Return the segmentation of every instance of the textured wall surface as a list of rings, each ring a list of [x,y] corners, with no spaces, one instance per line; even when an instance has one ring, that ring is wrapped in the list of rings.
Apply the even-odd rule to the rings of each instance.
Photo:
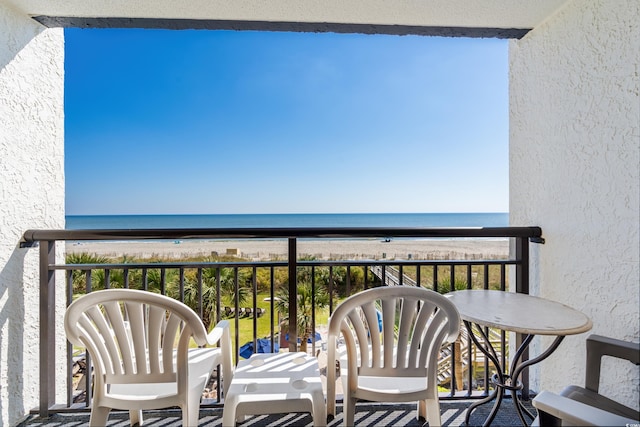
[[[534,293],[566,304],[586,313],[594,323],[592,333],[639,341],[640,249],[640,131],[639,127],[640,113],[638,66],[640,55],[640,3],[633,0],[574,0],[522,40],[510,42],[510,218],[513,225],[540,225],[547,244],[536,245],[532,288]],[[569,383],[583,384],[584,341],[588,333],[566,339],[555,354],[540,365],[542,382],[539,386],[556,392]],[[606,361],[607,376],[602,391],[638,408],[638,370]]]
[[[37,406],[39,393],[38,358],[38,296],[38,248],[26,249],[19,248],[19,241],[23,232],[31,228],[64,228],[63,111],[63,77],[64,43],[62,29],[49,30],[0,3],[0,415],[0,425],[13,425],[31,409]],[[59,346],[63,341],[63,331],[59,330]],[[65,302],[61,294],[57,301]]]

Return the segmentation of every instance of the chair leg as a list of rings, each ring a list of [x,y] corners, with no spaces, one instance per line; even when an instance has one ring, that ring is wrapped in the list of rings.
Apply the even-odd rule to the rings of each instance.
[[[136,425],[141,426],[143,426],[144,421],[143,419],[142,410],[130,410],[129,413],[130,421],[130,425],[132,426]]]
[[[186,401],[186,405],[182,407],[182,411],[183,427],[187,427],[198,426],[200,405],[200,395],[191,394]]]
[[[323,392],[318,393],[314,393],[311,397],[313,415],[313,419],[314,427],[327,427],[327,418],[325,398]]]
[[[427,409],[426,400],[418,400],[417,405],[417,419],[422,419],[426,420],[427,418]]]
[[[425,402],[426,406],[427,414],[426,418],[429,424],[429,427],[441,427],[441,421],[440,408],[438,399],[426,399]]]
[[[343,401],[343,422],[345,427],[350,427],[354,426],[355,411],[355,407],[357,399],[350,397],[344,396]]]
[[[225,407],[223,410],[223,414],[222,425],[224,427],[235,427],[236,425],[236,413],[235,408],[229,408]]]
[[[89,423],[91,427],[102,427],[106,426],[111,408],[108,407],[94,406],[91,411],[90,419]]]

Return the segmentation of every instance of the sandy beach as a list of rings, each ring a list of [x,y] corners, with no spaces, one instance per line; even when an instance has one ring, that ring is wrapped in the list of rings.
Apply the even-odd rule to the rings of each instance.
[[[336,240],[299,240],[297,251],[300,256],[309,255],[319,259],[493,259],[507,258],[509,251],[509,240],[490,239],[422,240],[396,239],[387,242],[379,239]],[[160,257],[165,258],[176,258],[216,254],[223,255],[227,254],[254,260],[283,259],[287,257],[287,240],[253,240],[187,240],[165,241],[144,241],[66,242],[66,253],[86,253],[112,257],[126,255],[138,258]]]

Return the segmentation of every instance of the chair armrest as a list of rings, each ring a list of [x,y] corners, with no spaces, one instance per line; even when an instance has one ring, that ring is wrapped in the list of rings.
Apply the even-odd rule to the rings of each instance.
[[[533,399],[533,406],[541,412],[548,414],[569,424],[579,426],[624,426],[632,424],[637,424],[638,420],[624,417],[617,415],[547,391],[543,391]],[[544,417],[540,416],[540,425],[544,426]]]
[[[211,330],[207,336],[207,344],[212,345],[217,344],[223,336],[225,329],[228,333],[230,329],[228,320],[222,320],[217,323],[215,327]]]
[[[226,397],[228,393],[229,387],[234,374],[234,370],[231,338],[230,331],[230,325],[228,320],[221,320],[212,330],[207,336],[207,345],[213,345],[219,342],[221,351],[221,358],[220,362],[222,366],[223,384],[223,396]]]
[[[640,364],[640,343],[635,343],[593,334],[588,337],[586,343],[586,355],[585,388],[598,393],[600,374],[601,360],[603,356],[609,356],[630,361],[636,365]]]

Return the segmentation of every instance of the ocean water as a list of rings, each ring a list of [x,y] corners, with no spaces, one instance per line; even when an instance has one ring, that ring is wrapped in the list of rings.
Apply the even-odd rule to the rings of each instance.
[[[66,229],[144,229],[167,228],[255,228],[338,227],[444,227],[448,228],[459,227],[508,227],[508,213],[371,213],[367,214],[224,214],[202,215],[66,215]]]

